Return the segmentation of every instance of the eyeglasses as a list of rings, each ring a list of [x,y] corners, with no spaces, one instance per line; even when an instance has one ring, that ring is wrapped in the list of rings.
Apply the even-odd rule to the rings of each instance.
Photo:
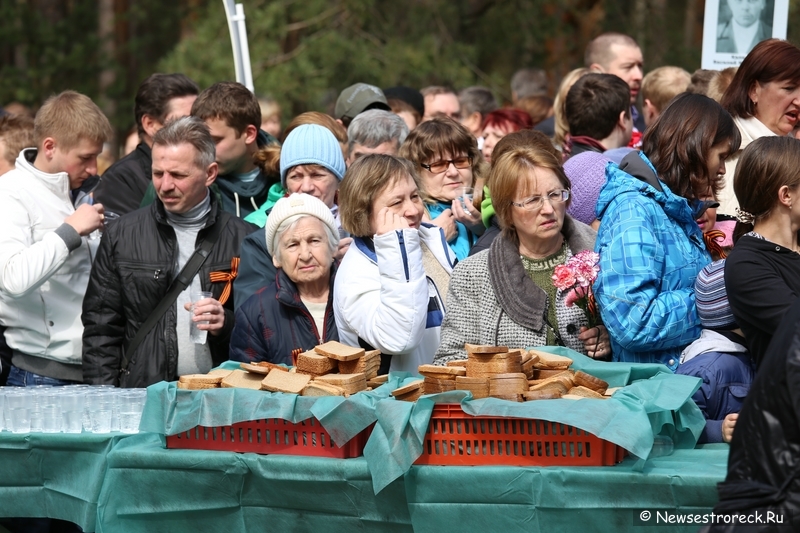
[[[520,202],[511,202],[513,206],[520,207],[528,211],[534,212],[539,211],[543,206],[546,198],[552,206],[565,202],[570,198],[571,191],[567,189],[560,189],[549,192],[546,197],[544,196],[532,196]]]
[[[457,169],[464,169],[472,167],[472,157],[467,156],[465,157],[461,157],[451,160],[442,160],[427,164],[420,164],[420,166],[433,173],[438,174],[446,171],[451,163]]]

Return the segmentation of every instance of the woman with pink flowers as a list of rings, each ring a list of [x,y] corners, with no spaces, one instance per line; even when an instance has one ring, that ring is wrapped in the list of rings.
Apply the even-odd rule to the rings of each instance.
[[[433,364],[444,364],[451,360],[465,358],[464,343],[521,347],[551,345],[562,345],[597,359],[607,359],[611,355],[608,331],[598,322],[590,287],[598,272],[598,255],[592,252],[597,234],[590,227],[570,217],[566,212],[571,197],[570,183],[557,157],[543,148],[528,146],[505,151],[494,163],[487,182],[502,232],[492,243],[490,248],[461,261],[452,272],[446,304],[447,308],[441,332],[441,342]]]

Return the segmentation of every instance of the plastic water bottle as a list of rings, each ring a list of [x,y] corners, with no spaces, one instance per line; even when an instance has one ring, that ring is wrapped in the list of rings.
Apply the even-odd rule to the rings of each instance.
[[[668,456],[672,454],[674,450],[674,444],[672,439],[668,436],[663,436],[659,435],[654,437],[654,442],[649,458]]]

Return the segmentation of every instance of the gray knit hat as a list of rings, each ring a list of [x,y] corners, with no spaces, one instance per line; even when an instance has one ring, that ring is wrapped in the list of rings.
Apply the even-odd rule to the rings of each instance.
[[[299,165],[310,164],[320,165],[332,172],[340,182],[343,178],[346,169],[341,147],[331,131],[322,126],[314,124],[306,124],[293,129],[285,140],[281,148],[280,163],[281,183],[286,188],[286,174],[292,168]]]

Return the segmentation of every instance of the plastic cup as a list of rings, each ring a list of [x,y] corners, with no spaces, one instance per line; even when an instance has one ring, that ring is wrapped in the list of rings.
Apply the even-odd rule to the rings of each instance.
[[[133,434],[138,432],[145,401],[146,397],[145,391],[127,391],[119,396],[119,430],[123,433]]]
[[[461,187],[459,194],[460,201],[461,199],[462,206],[466,210],[468,205],[472,205],[474,196],[474,191],[472,187]]]
[[[57,433],[61,432],[63,423],[62,412],[59,405],[45,405],[42,409],[42,432],[47,433]]]
[[[11,432],[16,433],[29,433],[31,429],[31,410],[26,407],[14,407],[10,409]]]
[[[111,433],[112,411],[109,407],[105,409],[96,409],[91,412],[91,417],[92,433]]]
[[[213,297],[210,291],[191,291],[190,296],[191,301],[190,316],[190,337],[192,342],[196,344],[205,344],[207,340],[207,330],[200,330],[197,326],[200,324],[208,324],[208,321],[195,322],[192,318],[194,317],[195,304],[201,300]]]
[[[63,427],[62,429],[64,433],[81,433],[83,429],[83,421],[85,394],[82,389],[81,390],[69,391],[61,395],[61,406],[63,422]]]

